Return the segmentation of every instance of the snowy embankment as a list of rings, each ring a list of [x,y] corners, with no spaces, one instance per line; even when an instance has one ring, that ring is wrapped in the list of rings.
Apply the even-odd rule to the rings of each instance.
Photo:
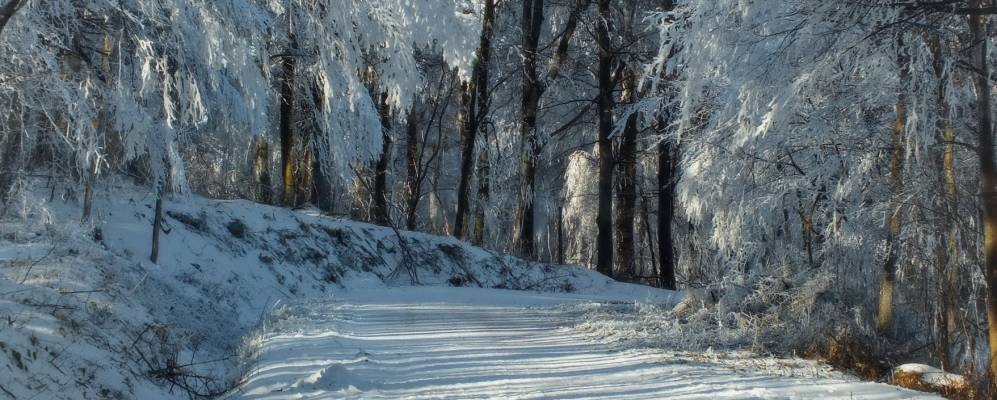
[[[722,355],[711,352],[696,354],[630,346],[618,341],[602,342],[588,332],[574,328],[579,317],[592,305],[593,297],[564,294],[542,294],[466,288],[397,288],[390,290],[358,290],[340,294],[329,302],[286,307],[278,312],[263,339],[259,361],[243,387],[229,394],[228,399],[396,399],[400,398],[497,399],[575,398],[662,399],[904,399],[937,397],[877,383],[863,382],[808,361]],[[616,304],[621,308],[635,305]]]
[[[347,287],[371,288],[409,285],[458,286],[575,293],[620,300],[668,301],[669,293],[613,282],[584,268],[530,263],[477,248],[456,240],[328,218],[307,210],[295,211],[243,201],[215,201],[191,196],[166,202],[158,264],[149,262],[154,197],[131,189],[101,190],[115,195],[95,200],[95,224],[80,224],[80,206],[58,199],[63,188],[45,188],[27,197],[0,222],[0,354],[0,399],[63,398],[128,398],[145,399],[186,397],[188,392],[205,395],[221,394],[239,380],[253,361],[261,325],[275,305],[329,302]]]

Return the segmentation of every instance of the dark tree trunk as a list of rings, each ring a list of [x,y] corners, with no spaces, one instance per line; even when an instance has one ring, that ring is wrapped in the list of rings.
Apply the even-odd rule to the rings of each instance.
[[[548,75],[549,79],[556,79],[560,73],[560,69],[566,58],[570,42],[577,28],[578,21],[591,2],[591,0],[576,0],[576,6],[569,15],[568,19],[559,41],[555,52],[548,66]]]
[[[657,227],[658,239],[657,244],[660,263],[659,270],[659,277],[661,288],[672,290],[677,290],[675,265],[677,257],[672,228],[674,221],[675,197],[675,187],[678,181],[679,168],[678,156],[680,155],[677,140],[665,137],[657,144],[657,168],[658,210]],[[668,110],[662,110],[664,114],[658,122],[657,131],[665,135],[668,122]],[[674,1],[667,0],[662,3],[663,10],[670,11],[674,9]]]
[[[459,99],[460,99],[458,120],[460,128],[461,144],[461,169],[457,197],[457,209],[454,223],[453,236],[461,239],[465,238],[469,207],[469,193],[474,164],[474,155],[476,136],[475,117],[475,101],[476,93],[474,89],[475,85],[472,78],[472,82],[466,82],[461,84]]]
[[[488,112],[489,99],[488,76],[492,37],[494,32],[495,8],[495,0],[486,0],[482,22],[482,30],[480,35],[472,79],[463,89],[461,95],[461,131],[462,145],[461,174],[458,186],[457,201],[457,210],[453,234],[457,239],[466,237],[468,215],[470,211],[470,181],[474,170],[476,138],[482,120]]]
[[[312,178],[312,194],[313,202],[323,213],[331,213],[335,211],[335,206],[332,181],[322,167],[321,158],[322,155],[317,146],[313,146],[312,165],[311,164]]]
[[[152,246],[150,258],[152,263],[158,263],[159,252],[160,234],[162,227],[162,210],[163,196],[161,192],[155,203],[155,210],[152,237]]]
[[[940,152],[938,162],[941,167],[939,175],[940,186],[944,188],[943,208],[946,212],[939,227],[939,238],[937,251],[938,265],[938,283],[939,302],[938,323],[939,329],[937,352],[943,370],[953,371],[951,352],[951,338],[956,334],[958,308],[957,303],[959,293],[957,287],[959,273],[957,260],[959,256],[957,242],[959,227],[955,222],[958,218],[958,194],[954,163],[954,133],[945,88],[949,77],[945,67],[945,62],[939,35],[935,34],[930,39],[929,45],[933,58],[933,67],[936,80],[936,107],[939,117],[936,124],[939,142],[944,145]]]
[[[282,195],[283,204],[291,207],[296,206],[296,195],[293,152],[294,148],[294,134],[293,129],[294,119],[293,115],[296,60],[294,54],[285,54],[282,58],[282,73],[280,89],[280,120],[279,124],[281,147],[281,173],[283,186]],[[297,44],[293,32],[293,27],[289,24],[288,30],[291,52],[297,49]]]
[[[997,191],[994,186],[997,182],[997,162],[995,162],[991,98],[990,68],[987,60],[989,36],[982,16],[974,15],[969,18],[970,28],[975,46],[972,52],[977,70],[975,82],[978,96],[977,103],[977,150],[980,166],[980,183],[984,244],[983,248],[984,256],[983,272],[987,280],[987,298],[986,305],[989,333],[989,370],[991,386],[997,382]],[[974,0],[971,4],[978,8],[980,1]]]
[[[523,45],[522,44],[523,70],[523,89],[521,99],[521,151],[520,180],[517,240],[517,248],[520,255],[529,259],[535,255],[534,241],[535,227],[535,209],[534,205],[536,172],[536,162],[539,149],[536,127],[539,101],[542,89],[537,72],[538,47],[543,16],[543,0],[524,0],[521,24]]]
[[[254,141],[254,147],[253,172],[255,187],[256,200],[261,203],[270,204],[272,200],[271,194],[272,186],[270,171],[270,153],[269,144],[265,138],[258,135]]]
[[[25,0],[8,0],[0,9],[0,34],[2,32],[10,20],[22,6],[28,2]]]
[[[657,145],[657,158],[658,214],[657,224],[660,265],[659,271],[661,288],[676,290],[675,262],[676,258],[672,232],[672,227],[674,214],[675,194],[674,187],[677,179],[676,174],[677,170],[675,156],[677,152],[673,150],[672,141],[664,140]]]
[[[638,115],[634,113],[628,119],[621,136],[618,156],[616,165],[618,174],[616,181],[617,186],[616,197],[616,224],[615,276],[631,279],[634,277],[635,251],[634,228],[636,201],[636,185],[637,119]],[[624,84],[625,98],[631,102],[636,99],[632,78],[628,78]]]
[[[405,186],[406,216],[406,229],[411,230],[416,229],[416,218],[421,189],[419,183],[420,179],[419,136],[420,131],[419,126],[421,115],[417,113],[414,106],[413,109],[409,114],[406,129],[406,182]]]
[[[613,126],[613,112],[614,108],[612,70],[613,56],[610,44],[608,20],[610,20],[610,0],[598,0],[599,17],[597,24],[596,35],[598,50],[598,81],[599,91],[598,108],[599,112],[598,133],[599,161],[598,183],[597,248],[597,271],[611,277],[613,266],[613,234],[612,213],[613,169],[614,163],[610,136]]]
[[[372,199],[371,217],[374,223],[384,226],[389,226],[391,222],[388,207],[388,199],[387,176],[390,165],[393,142],[391,134],[392,126],[390,107],[387,102],[388,98],[387,92],[380,96],[378,105],[382,128],[382,150],[379,158],[375,166]]]
[[[477,174],[478,178],[478,191],[473,242],[479,246],[484,245],[486,225],[486,209],[489,201],[490,191],[490,168],[488,154],[488,138],[487,133],[484,136],[484,146],[479,153]],[[487,132],[484,128],[482,132]]]

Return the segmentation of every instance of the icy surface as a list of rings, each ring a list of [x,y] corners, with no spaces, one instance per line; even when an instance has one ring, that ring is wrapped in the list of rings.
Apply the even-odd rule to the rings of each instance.
[[[708,357],[683,355],[656,349],[624,348],[595,340],[592,334],[573,328],[585,307],[599,301],[612,302],[623,307],[645,295],[631,291],[607,291],[605,297],[515,292],[499,289],[435,288],[364,289],[341,293],[331,301],[283,308],[270,332],[264,335],[261,357],[242,388],[228,397],[232,399],[405,398],[648,398],[793,399],[797,398],[884,399],[937,398],[883,384],[861,382],[843,375],[824,372],[807,362],[782,363],[756,358],[719,362]]]

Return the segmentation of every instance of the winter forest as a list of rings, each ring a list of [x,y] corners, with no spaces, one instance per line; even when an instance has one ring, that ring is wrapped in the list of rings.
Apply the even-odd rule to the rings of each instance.
[[[994,124],[997,1],[976,0],[0,0],[0,350],[0,399],[155,398],[931,398],[990,399],[997,395],[997,163]],[[571,344],[592,368],[548,347],[515,350],[541,339]],[[467,362],[485,344],[501,350],[502,360]],[[528,375],[565,371],[566,377],[527,379],[498,372]],[[663,366],[646,360],[666,355],[690,363]],[[468,342],[484,326],[499,339]],[[424,365],[397,371],[395,361]],[[682,392],[695,384],[714,391]]]

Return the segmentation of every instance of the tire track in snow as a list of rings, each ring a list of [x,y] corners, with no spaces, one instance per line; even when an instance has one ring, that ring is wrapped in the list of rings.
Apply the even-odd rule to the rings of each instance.
[[[594,341],[584,333],[567,329],[579,315],[577,310],[556,305],[581,301],[577,298],[507,291],[436,288],[403,288],[355,293],[329,303],[300,306],[297,313],[277,323],[275,330],[266,335],[263,355],[244,386],[228,398],[249,399],[380,399],[419,398],[477,399],[482,398],[527,399],[553,398],[560,399],[606,398],[631,399],[795,399],[800,398],[881,399],[938,398],[886,385],[842,379],[775,376],[759,371],[734,371],[728,366],[680,358],[663,351],[651,349],[622,349]]]

